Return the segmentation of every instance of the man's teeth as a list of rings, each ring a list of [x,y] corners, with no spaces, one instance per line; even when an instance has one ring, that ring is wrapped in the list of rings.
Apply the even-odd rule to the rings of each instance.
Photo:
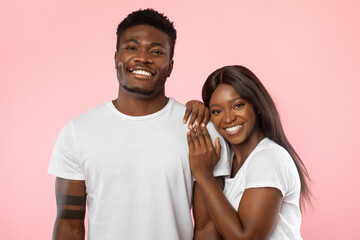
[[[229,127],[231,128],[226,128],[226,131],[231,132],[233,132],[241,128],[242,125],[236,125],[238,126]]]
[[[143,70],[134,70],[133,73],[142,75],[151,76],[151,73]]]

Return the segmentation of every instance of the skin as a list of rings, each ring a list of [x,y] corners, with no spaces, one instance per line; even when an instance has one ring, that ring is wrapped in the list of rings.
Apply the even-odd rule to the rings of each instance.
[[[165,83],[172,71],[174,62],[170,57],[170,44],[168,35],[153,27],[144,25],[138,25],[129,28],[123,33],[120,39],[119,48],[114,54],[115,67],[119,83],[118,98],[113,101],[114,106],[121,112],[127,115],[134,116],[141,116],[154,113],[162,109],[167,104],[168,99],[165,95]],[[86,206],[86,186],[85,181],[72,180],[57,178],[55,188],[57,203],[57,216],[54,227],[53,234],[53,239],[60,240],[73,240],[84,239],[85,233],[84,219]],[[195,110],[200,112],[197,116],[192,115],[189,124],[191,124],[195,121],[206,123],[201,116],[206,114],[207,108],[200,107]],[[199,188],[193,190],[199,204],[204,205]],[[211,229],[216,230],[213,225]],[[148,73],[144,75],[144,71]]]
[[[65,240],[72,239],[76,240],[80,239],[84,239],[85,233],[84,218],[85,214],[86,202],[86,192],[85,181],[71,180],[63,179],[58,177],[56,180],[55,187],[57,206],[57,217],[54,225],[53,234],[53,239],[60,240]]]
[[[219,159],[221,148],[217,138],[214,148],[209,134],[204,124],[196,124],[194,129],[190,130],[187,135],[190,155],[190,167],[197,181],[198,186],[205,202],[206,208],[216,228],[224,239],[267,239],[270,235],[273,229],[276,224],[282,201],[282,194],[278,189],[272,188],[250,188],[245,190],[237,210],[233,208],[225,197],[212,174],[213,169]],[[210,100],[210,108],[211,120],[217,130],[229,143],[235,154],[232,169],[232,177],[234,177],[245,161],[248,156],[262,139],[264,138],[264,134],[260,131],[257,120],[259,112],[255,110],[253,106],[241,97],[231,85],[220,84],[214,92]],[[242,125],[241,128],[231,132],[227,131],[226,128],[232,127]],[[202,219],[195,218],[195,222]],[[198,237],[197,239],[206,239]]]
[[[170,57],[170,48],[169,37],[163,32],[151,26],[142,25],[138,25],[128,28],[122,35],[119,44],[119,48],[115,53],[114,57],[116,70],[119,83],[119,87],[118,98],[113,101],[116,108],[123,113],[132,116],[141,116],[151,114],[160,110],[167,104],[168,99],[165,95],[165,84],[167,77],[169,77],[173,68],[173,61]],[[134,72],[136,70],[142,70],[151,74],[151,77]]]
[[[197,181],[194,183],[193,198],[193,215],[195,220],[194,229],[194,239],[200,239],[213,240],[222,239],[220,234],[211,218],[207,209],[205,200],[201,192],[201,189]],[[224,186],[224,177],[216,177],[215,180],[218,187],[222,190]]]
[[[199,123],[203,123],[206,125],[210,119],[210,113],[208,108],[201,102],[196,100],[193,100],[186,103],[186,109],[185,114],[183,120],[184,125],[190,117],[190,119],[188,123],[188,127],[190,130],[195,122]]]

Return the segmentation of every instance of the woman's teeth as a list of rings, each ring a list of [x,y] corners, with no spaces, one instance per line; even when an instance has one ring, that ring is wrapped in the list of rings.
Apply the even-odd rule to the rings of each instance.
[[[242,124],[240,125],[239,125],[227,128],[226,129],[227,132],[232,132],[236,131],[241,128]]]

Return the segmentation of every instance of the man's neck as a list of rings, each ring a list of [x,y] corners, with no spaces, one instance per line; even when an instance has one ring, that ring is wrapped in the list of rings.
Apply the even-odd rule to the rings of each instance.
[[[169,100],[170,99],[166,97],[164,92],[160,93],[155,96],[151,97],[147,97],[135,96],[132,94],[127,94],[119,91],[118,99],[113,100],[114,105],[117,110],[126,115],[133,116],[143,116],[147,115],[152,114],[159,111],[166,106]]]

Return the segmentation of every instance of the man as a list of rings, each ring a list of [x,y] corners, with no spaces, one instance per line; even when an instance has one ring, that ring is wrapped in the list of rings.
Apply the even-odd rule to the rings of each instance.
[[[186,137],[187,127],[181,121],[186,108],[174,100],[165,96],[165,82],[172,72],[174,48],[176,39],[176,31],[167,17],[151,9],[132,12],[119,25],[117,31],[117,49],[115,53],[115,65],[119,86],[118,98],[92,110],[70,121],[61,131],[55,145],[48,172],[56,176],[56,195],[58,211],[53,234],[53,239],[84,239],[85,230],[84,225],[85,205],[88,204],[89,239],[193,239],[193,230],[190,211],[194,186],[188,160],[188,147]],[[230,170],[227,157],[227,147],[223,143],[222,156],[214,172],[215,176],[228,175]],[[210,124],[209,129],[214,139],[219,136]],[[201,193],[195,189],[194,196],[201,197]],[[204,206],[199,206],[200,212],[206,212]],[[199,215],[206,220],[206,214]],[[209,225],[203,223],[204,228]]]

